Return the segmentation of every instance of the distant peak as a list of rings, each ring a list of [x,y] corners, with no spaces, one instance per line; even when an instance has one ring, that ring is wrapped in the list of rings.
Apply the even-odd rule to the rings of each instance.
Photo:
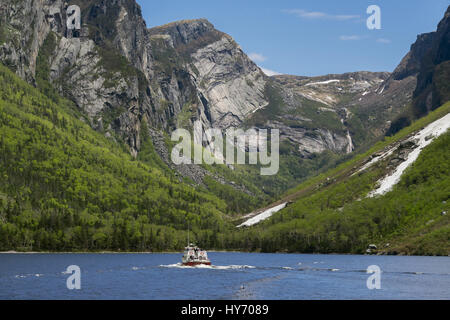
[[[204,18],[201,18],[197,19],[188,19],[171,22],[160,26],[157,26],[150,29],[153,30],[161,30],[168,29],[182,25],[203,25],[208,27],[212,29],[214,28],[213,24],[208,21],[208,20]]]
[[[213,25],[206,19],[194,19],[192,20],[182,20],[173,22],[160,26],[149,29],[150,35],[168,35],[172,40],[174,47],[178,47],[181,45],[192,44],[195,46],[205,45],[217,41],[226,36],[232,38],[215,29]]]

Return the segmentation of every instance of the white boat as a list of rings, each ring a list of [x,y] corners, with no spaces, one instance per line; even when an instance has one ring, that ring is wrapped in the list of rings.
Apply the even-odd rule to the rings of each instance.
[[[191,243],[185,248],[185,250],[182,259],[182,264],[186,266],[207,265],[211,265],[211,263],[209,259],[206,251],[202,249]]]

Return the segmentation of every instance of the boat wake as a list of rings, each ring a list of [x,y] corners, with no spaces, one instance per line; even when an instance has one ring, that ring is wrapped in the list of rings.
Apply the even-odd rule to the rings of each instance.
[[[226,266],[212,265],[198,265],[192,266],[184,265],[181,263],[175,263],[177,264],[159,265],[159,267],[164,268],[169,268],[192,269],[204,269],[227,270],[249,269],[268,270],[272,270],[303,271],[328,271],[335,272],[340,271],[340,269],[334,268],[318,268],[304,267],[296,268],[285,266],[276,266],[272,267],[264,266],[257,266],[259,267],[248,265],[230,265]]]
[[[34,277],[38,278],[44,276],[43,274],[17,274],[19,275],[15,275],[14,278],[20,278],[18,279],[23,278]]]
[[[193,269],[211,269],[220,270],[241,269],[252,269],[256,268],[255,266],[245,265],[232,265],[226,266],[206,265],[200,265],[190,266],[184,265],[181,263],[175,263],[177,264],[161,265],[158,267],[167,268],[172,268]]]

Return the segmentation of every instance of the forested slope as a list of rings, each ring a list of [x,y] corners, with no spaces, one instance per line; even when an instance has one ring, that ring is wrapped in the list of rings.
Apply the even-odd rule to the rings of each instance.
[[[446,255],[450,254],[450,217],[448,213],[450,208],[450,156],[449,152],[450,135],[448,131],[435,140],[420,153],[419,157],[403,174],[399,183],[388,193],[375,197],[368,197],[369,192],[375,189],[378,181],[393,169],[393,163],[398,162],[404,151],[401,142],[413,133],[450,112],[450,102],[419,120],[392,137],[387,137],[366,153],[355,158],[326,173],[305,182],[286,196],[285,201],[294,201],[291,205],[260,224],[245,230],[237,230],[229,247],[244,248],[248,250],[329,253],[364,253],[369,244],[376,243],[379,252],[395,254]],[[373,158],[385,149],[400,143],[399,149],[390,156],[364,170],[360,171],[364,163]]]
[[[225,227],[223,216],[227,207],[225,202],[210,194],[196,190],[158,167],[132,158],[124,147],[90,128],[71,103],[55,95],[51,99],[21,80],[5,67],[0,65],[0,250],[20,249],[28,250],[169,250],[182,247],[186,241],[186,233],[188,222],[195,230],[200,241],[209,246],[217,246],[215,235]],[[149,148],[146,155],[152,159],[157,159]]]

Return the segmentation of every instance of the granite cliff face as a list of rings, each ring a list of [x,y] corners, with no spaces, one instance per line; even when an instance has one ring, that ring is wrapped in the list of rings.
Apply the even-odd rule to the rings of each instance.
[[[385,87],[389,90],[392,86],[400,89],[398,95],[406,97],[403,101],[411,105],[411,106],[398,115],[397,119],[393,122],[388,132],[393,133],[408,125],[412,121],[425,115],[430,111],[450,100],[450,5],[443,18],[438,25],[437,31],[418,35],[417,39],[388,80]]]
[[[137,41],[139,34],[145,34],[146,30],[144,20],[133,17],[125,23],[126,12],[133,11],[138,18],[141,9],[132,1],[71,1],[70,4],[77,4],[81,7],[82,26],[80,31],[68,30],[66,22],[69,3],[65,1],[20,1],[12,2],[1,0],[3,41],[0,45],[0,58],[7,65],[16,70],[17,74],[31,83],[36,83],[40,80],[48,81],[62,94],[74,101],[78,107],[87,114],[93,127],[103,130],[110,135],[115,131],[127,142],[132,153],[136,153],[139,146],[137,136],[141,114],[134,109],[147,110],[150,105],[150,96],[144,88],[146,80],[139,68],[134,68],[133,64],[142,69],[146,68],[149,55],[148,47],[145,41]],[[127,28],[135,30],[136,37],[133,42],[133,34],[123,38]],[[111,118],[111,114],[115,115],[115,121],[105,122],[104,118]],[[134,57],[128,61],[125,57]]]
[[[239,125],[250,112],[267,104],[264,97],[265,77],[261,71],[242,51],[231,37],[214,29],[213,25],[205,20],[183,21],[152,29],[147,29],[138,5],[133,0],[101,1],[69,1],[81,7],[82,27],[78,33],[68,30],[66,24],[68,1],[18,1],[14,3],[2,0],[2,43],[0,47],[0,58],[6,64],[14,68],[21,77],[31,82],[36,82],[36,66],[40,52],[48,52],[42,58],[48,65],[48,80],[62,93],[71,99],[88,114],[93,126],[119,135],[128,143],[133,154],[139,151],[139,123],[145,118],[152,126],[167,129],[190,124],[194,119],[201,119],[206,127],[217,126],[224,128]],[[24,27],[26,21],[32,21],[31,27]],[[181,112],[184,119],[176,121]]]
[[[85,114],[93,127],[113,139],[122,140],[136,157],[141,148],[141,131],[144,121],[160,156],[168,162],[168,147],[164,142],[164,135],[179,127],[193,129],[193,122],[200,119],[204,127],[280,128],[282,141],[291,144],[305,158],[327,150],[343,154],[386,132],[392,120],[411,102],[413,95],[420,101],[423,92],[439,90],[440,94],[432,94],[436,101],[444,99],[439,86],[428,89],[429,78],[444,77],[449,74],[442,70],[448,58],[448,11],[436,34],[420,36],[418,41],[393,74],[362,72],[310,78],[291,76],[267,77],[230,36],[217,30],[205,19],[179,21],[162,26],[148,29],[135,0],[40,0],[0,1],[0,61],[12,69],[25,80],[38,86],[47,83],[76,104]],[[67,28],[68,6],[74,4],[81,8],[81,29],[74,31]],[[206,173],[201,168],[182,171],[195,180]],[[423,62],[431,60],[435,68]]]
[[[419,55],[419,68],[417,86],[414,92],[414,97],[415,115],[419,117],[441,105],[450,99],[450,5],[443,18],[438,25],[436,32],[421,35],[411,49],[411,54]],[[423,44],[422,37],[428,40],[426,44]]]
[[[1,12],[2,22],[0,52],[1,61],[12,68],[23,78],[32,83],[36,83],[43,79],[49,82],[62,94],[74,101],[78,107],[87,114],[92,126],[110,136],[122,139],[129,147],[132,154],[137,155],[140,149],[140,130],[142,121],[149,122],[155,140],[176,127],[192,128],[194,120],[201,120],[205,128],[213,126],[225,129],[231,126],[239,127],[256,111],[266,108],[270,102],[267,93],[268,77],[251,61],[231,37],[215,29],[211,23],[203,19],[176,22],[148,30],[139,7],[133,0],[95,1],[91,0],[67,1],[39,1],[27,0],[12,2],[1,0]],[[329,143],[311,146],[317,138],[307,143],[311,152],[315,150],[320,151],[332,146],[333,151],[343,151],[346,147],[340,142],[346,140],[345,135],[334,138],[335,134],[324,128],[326,139]],[[77,4],[81,9],[81,31],[67,30],[68,5]],[[164,154],[168,150],[158,150]]]

